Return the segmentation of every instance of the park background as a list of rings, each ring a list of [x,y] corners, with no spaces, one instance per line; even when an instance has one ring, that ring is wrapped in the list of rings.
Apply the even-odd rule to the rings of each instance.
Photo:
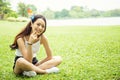
[[[34,80],[119,80],[120,78],[120,36],[120,9],[119,0],[108,0],[104,1],[86,0],[86,3],[82,0],[74,0],[72,3],[72,0],[68,0],[64,1],[60,0],[50,0],[46,1],[40,0],[35,1],[31,0],[0,0],[0,58],[1,56],[0,61],[1,62],[0,67],[0,80],[29,80],[27,79]],[[29,20],[30,22],[30,16],[34,14],[41,14],[45,16],[47,20],[47,30],[45,34],[48,36],[49,41],[51,48],[52,46],[53,53],[54,55],[58,55],[62,56],[63,60],[63,63],[59,66],[58,66],[60,69],[60,73],[56,74],[44,75],[38,75],[35,77],[28,78],[23,76],[17,76],[12,72],[12,68],[15,54],[14,53],[15,51],[10,50],[9,46],[13,41],[16,34],[26,25]],[[38,53],[38,58],[40,59],[44,58],[45,54],[43,47],[41,45],[40,53]],[[87,5],[82,5],[81,3],[85,3]],[[69,5],[68,9],[65,5]],[[90,3],[93,6],[89,7]],[[58,9],[56,8],[62,8],[60,9],[56,10]],[[73,3],[73,5],[69,4]],[[89,4],[87,7],[88,2]]]

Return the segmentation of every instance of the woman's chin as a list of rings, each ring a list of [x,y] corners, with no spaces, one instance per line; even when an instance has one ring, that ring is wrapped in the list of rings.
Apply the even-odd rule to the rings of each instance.
[[[37,33],[37,35],[41,35],[41,33]]]

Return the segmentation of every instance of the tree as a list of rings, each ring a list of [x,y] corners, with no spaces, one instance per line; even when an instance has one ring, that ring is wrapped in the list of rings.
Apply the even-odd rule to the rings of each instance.
[[[97,9],[93,9],[90,11],[91,17],[99,17],[100,15],[100,11],[96,10]]]
[[[9,6],[10,6],[10,3],[5,0],[0,0],[0,19],[3,19],[5,14],[7,14],[11,12],[12,11]]]
[[[53,11],[48,8],[47,9],[47,10],[43,12],[44,16],[49,19],[54,19],[55,17],[55,15]]]
[[[113,9],[115,10],[110,10],[111,14],[111,16],[118,17],[116,16],[120,16],[120,9]]]
[[[69,11],[65,9],[64,9],[60,12],[56,12],[55,15],[56,18],[68,18],[69,16]]]
[[[89,17],[89,14],[87,13],[89,9],[87,8],[82,7],[78,6],[74,6],[70,8],[72,9],[69,11],[69,13],[70,17],[73,18],[82,18]]]
[[[18,14],[22,16],[23,17],[27,17],[28,16],[27,11],[27,5],[23,4],[25,3],[20,2],[19,4],[18,2]]]
[[[23,17],[29,17],[29,15],[35,14],[37,12],[37,8],[33,5],[29,4],[27,5],[24,3],[20,2],[19,4],[18,2],[18,14],[22,16]]]

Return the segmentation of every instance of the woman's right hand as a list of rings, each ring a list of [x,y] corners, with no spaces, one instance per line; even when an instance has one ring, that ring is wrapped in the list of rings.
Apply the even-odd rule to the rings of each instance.
[[[35,43],[35,42],[38,38],[36,32],[33,32],[30,36],[28,42],[32,44]]]

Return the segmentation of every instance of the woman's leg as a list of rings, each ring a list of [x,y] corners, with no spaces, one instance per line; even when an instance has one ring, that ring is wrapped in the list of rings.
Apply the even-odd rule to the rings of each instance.
[[[18,58],[20,59],[17,59],[14,70],[15,74],[19,74],[23,72],[24,71],[35,71],[37,73],[46,73],[46,71],[41,69],[29,62],[23,58]]]
[[[62,62],[62,58],[59,56],[54,56],[53,58],[39,65],[37,65],[40,69],[44,69],[42,70],[48,69],[52,67],[54,67],[58,65]],[[38,64],[39,64],[39,63],[38,62]]]

